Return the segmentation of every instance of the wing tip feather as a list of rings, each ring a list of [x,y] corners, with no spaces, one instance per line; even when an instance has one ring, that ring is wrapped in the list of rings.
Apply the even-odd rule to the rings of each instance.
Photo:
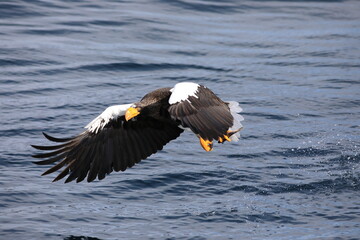
[[[74,138],[58,138],[51,136],[48,134],[44,132],[41,133],[46,137],[44,138],[46,138],[51,141],[56,142],[67,142],[73,139]]]

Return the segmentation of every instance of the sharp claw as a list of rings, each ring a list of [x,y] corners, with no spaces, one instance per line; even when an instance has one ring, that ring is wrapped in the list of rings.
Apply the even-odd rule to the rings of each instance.
[[[227,132],[227,136],[229,136],[229,137],[238,132],[242,130],[244,128],[242,127],[238,129],[233,131],[228,130]]]
[[[226,135],[223,136],[225,140],[231,142],[231,139]]]
[[[212,151],[213,147],[213,145],[212,141],[206,140],[204,140],[204,139],[200,137],[199,140],[200,138],[200,143],[204,150],[207,151]]]

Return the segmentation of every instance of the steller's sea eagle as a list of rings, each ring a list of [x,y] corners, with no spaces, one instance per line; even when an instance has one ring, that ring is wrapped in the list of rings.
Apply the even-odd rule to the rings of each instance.
[[[161,88],[147,94],[138,102],[130,104],[110,106],[102,113],[87,125],[85,131],[72,138],[56,138],[44,133],[43,134],[49,140],[60,144],[51,146],[44,146],[32,145],[35,149],[50,151],[32,156],[36,158],[46,158],[35,163],[41,165],[56,163],[53,167],[47,170],[43,175],[52,173],[64,167],[63,171],[53,180],[56,181],[68,175],[65,183],[75,180],[79,183],[86,178],[89,183],[97,178],[100,180],[113,171],[124,171],[159,150],[170,141],[177,138],[185,129],[190,129],[199,139],[201,145],[205,151],[212,151],[214,140],[223,143],[227,141],[238,141],[240,136],[239,132],[242,128],[241,122],[244,118],[239,114],[242,110],[237,102],[224,102],[209,89],[199,84],[188,82],[177,83],[173,88]]]

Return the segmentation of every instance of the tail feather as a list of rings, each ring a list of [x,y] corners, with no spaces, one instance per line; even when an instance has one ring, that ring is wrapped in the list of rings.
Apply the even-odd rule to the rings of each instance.
[[[228,105],[230,109],[230,113],[231,113],[234,119],[233,124],[233,126],[229,128],[229,131],[234,132],[236,132],[230,136],[230,139],[235,142],[239,140],[240,136],[239,130],[240,131],[243,127],[244,126],[240,123],[245,119],[238,113],[242,112],[242,108],[240,107],[238,102],[232,101],[228,101]]]

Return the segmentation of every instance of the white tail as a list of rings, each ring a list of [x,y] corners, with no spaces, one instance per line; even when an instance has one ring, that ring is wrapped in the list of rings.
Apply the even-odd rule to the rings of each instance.
[[[238,131],[238,132],[234,134],[229,138],[233,141],[238,141],[240,137],[240,134],[238,130],[239,130],[244,126],[240,123],[245,119],[239,114],[242,110],[242,108],[240,107],[238,102],[232,101],[228,101],[228,105],[230,109],[230,111],[234,119],[233,126],[229,128],[229,131]]]

